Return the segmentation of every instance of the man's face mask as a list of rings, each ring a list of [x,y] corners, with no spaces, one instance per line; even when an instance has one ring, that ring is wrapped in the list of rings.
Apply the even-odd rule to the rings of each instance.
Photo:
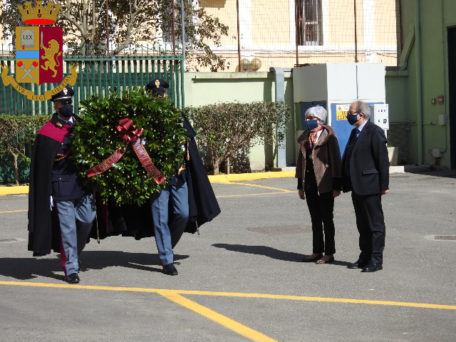
[[[356,113],[351,113],[347,114],[347,121],[351,124],[349,125],[354,125],[355,123],[359,121],[358,114]]]
[[[73,106],[71,104],[67,104],[65,105],[59,109],[59,112],[62,116],[67,117],[71,117],[73,114]]]

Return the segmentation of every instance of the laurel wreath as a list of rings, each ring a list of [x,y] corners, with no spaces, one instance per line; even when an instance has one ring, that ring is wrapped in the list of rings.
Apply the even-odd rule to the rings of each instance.
[[[133,88],[120,93],[111,90],[107,97],[94,96],[82,102],[80,112],[83,120],[75,127],[72,158],[81,170],[87,170],[105,160],[118,148],[125,148],[116,130],[119,119],[130,118],[138,128],[145,128],[140,140],[156,166],[167,179],[163,184],[157,185],[153,178],[148,175],[130,146],[127,146],[125,155],[107,171],[91,178],[87,178],[85,172],[81,171],[81,175],[85,186],[95,190],[105,202],[112,202],[118,205],[132,204],[137,205],[142,205],[155,193],[163,189],[184,160],[184,147],[187,137],[186,132],[182,125],[182,118],[180,112],[174,106],[171,101],[165,98],[151,98],[143,89]]]

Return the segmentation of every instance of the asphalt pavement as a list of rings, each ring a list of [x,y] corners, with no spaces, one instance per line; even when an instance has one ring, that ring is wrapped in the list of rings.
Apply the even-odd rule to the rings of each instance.
[[[441,176],[435,173],[421,174],[404,173],[391,175],[391,192],[382,199],[386,223],[386,244],[383,270],[375,273],[364,273],[346,268],[358,255],[358,237],[350,194],[343,194],[335,200],[336,260],[333,264],[320,265],[299,262],[303,256],[312,253],[312,231],[306,203],[298,198],[295,178],[282,178],[243,180],[225,179],[213,184],[222,212],[215,220],[200,227],[200,235],[185,234],[175,249],[178,277],[162,274],[154,239],[148,238],[137,241],[130,237],[110,237],[98,243],[92,239],[82,255],[81,284],[65,284],[57,253],[35,259],[27,249],[27,194],[0,196],[0,341],[7,341],[228,341],[456,341],[456,178]]]

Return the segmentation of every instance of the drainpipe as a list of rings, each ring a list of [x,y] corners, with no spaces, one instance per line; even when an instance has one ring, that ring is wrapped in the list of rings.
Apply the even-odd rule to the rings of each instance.
[[[184,85],[185,73],[186,48],[185,24],[185,12],[184,1],[182,0],[180,1],[181,7],[181,13],[182,45],[182,54],[183,58],[181,68],[181,95],[182,93],[181,100],[181,108],[185,108],[185,89]]]
[[[275,93],[275,102],[285,102],[284,93],[285,92],[284,85],[284,72],[286,71],[290,73],[291,69],[287,69],[275,67],[270,67],[270,71],[274,73]],[[277,158],[278,158],[277,165],[278,168],[286,168],[286,138],[278,147]]]
[[[416,59],[416,67],[417,89],[417,135],[418,157],[418,164],[423,164],[424,160],[424,156],[423,152],[424,148],[424,138],[423,115],[423,99],[422,70],[421,47],[421,34],[420,19],[421,15],[420,6],[420,0],[415,0],[415,45],[416,51],[415,55]]]

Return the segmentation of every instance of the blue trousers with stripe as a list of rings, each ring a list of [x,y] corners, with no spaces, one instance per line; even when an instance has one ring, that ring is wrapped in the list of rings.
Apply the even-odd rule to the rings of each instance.
[[[167,187],[160,192],[152,197],[150,202],[150,206],[154,223],[154,230],[156,243],[160,260],[163,265],[173,264],[174,260],[173,248],[177,243],[185,230],[189,216],[188,190],[185,173],[185,170],[178,176],[173,176]],[[171,208],[171,214],[169,211]]]
[[[96,210],[94,205],[93,196],[90,194],[82,197],[81,199],[69,201],[57,201],[56,206],[60,225],[61,237],[61,249],[62,265],[66,275],[79,272],[79,263],[78,259],[79,255],[85,246],[87,240],[96,214]]]

